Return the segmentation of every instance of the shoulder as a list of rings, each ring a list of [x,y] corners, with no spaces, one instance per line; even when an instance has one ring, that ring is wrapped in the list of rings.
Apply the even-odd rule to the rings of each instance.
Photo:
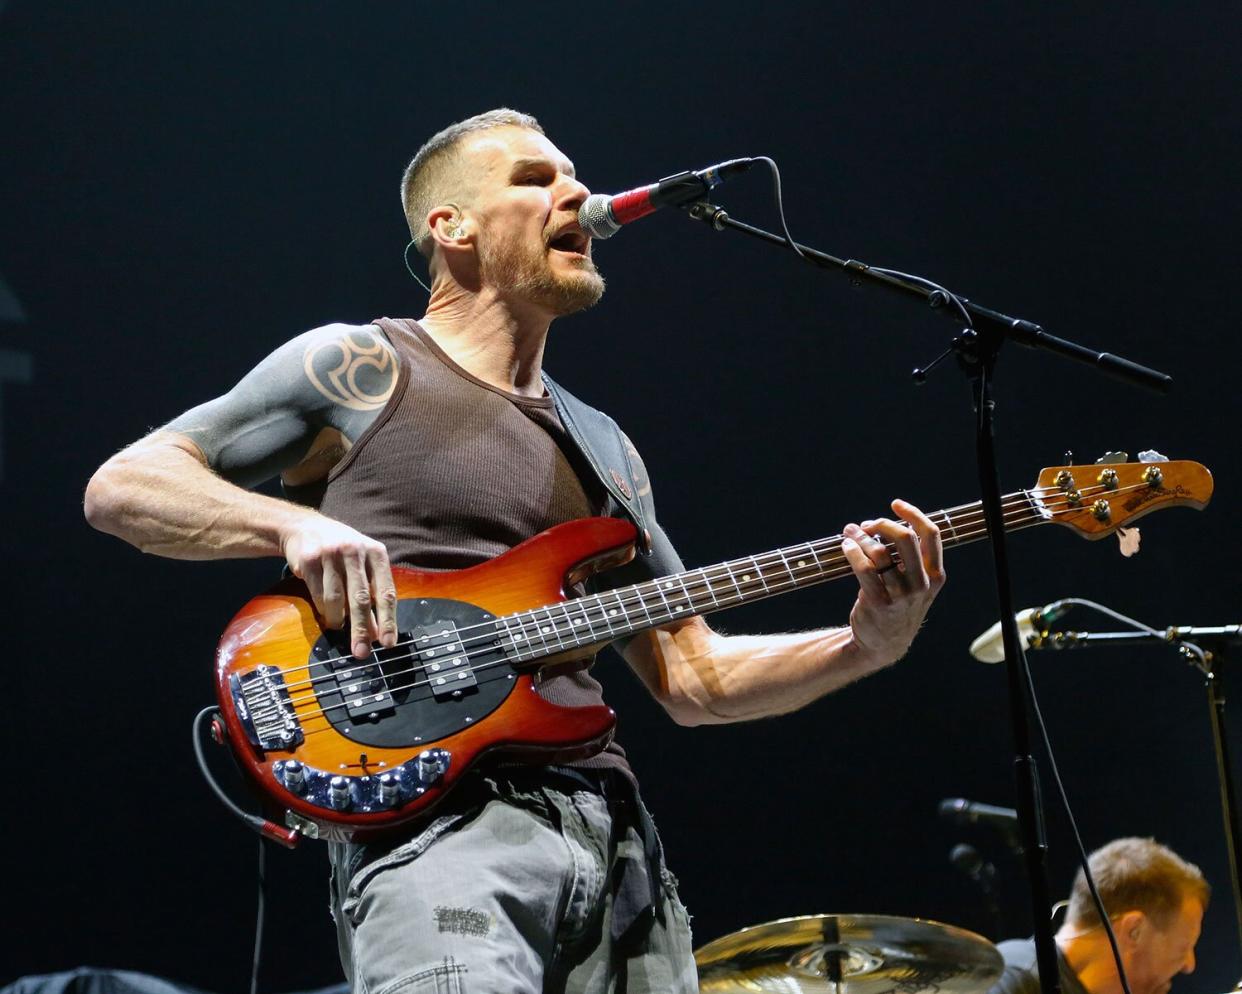
[[[990,990],[989,994],[1039,994],[1040,986],[1033,941],[1029,939],[1015,939],[998,943],[997,948],[1003,959],[1003,971],[1000,977]]]
[[[377,325],[355,325],[335,323],[315,328],[294,338],[282,348],[286,362],[295,359],[307,383],[326,401],[349,410],[360,411],[377,410],[385,404],[395,388],[399,367],[399,356],[393,345]]]

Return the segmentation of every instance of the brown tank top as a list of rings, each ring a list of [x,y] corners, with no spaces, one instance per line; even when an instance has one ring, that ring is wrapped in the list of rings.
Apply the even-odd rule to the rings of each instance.
[[[482,382],[452,361],[414,320],[381,318],[374,322],[390,341],[400,358],[398,382],[383,411],[328,476],[318,510],[385,544],[392,564],[427,570],[454,570],[478,565],[557,523],[604,513],[606,494],[561,425],[551,397],[530,398],[509,393]],[[550,702],[568,706],[603,704],[601,685],[585,670],[553,676],[539,683],[538,692]],[[623,749],[614,742],[604,753],[574,765],[620,768],[632,777]]]

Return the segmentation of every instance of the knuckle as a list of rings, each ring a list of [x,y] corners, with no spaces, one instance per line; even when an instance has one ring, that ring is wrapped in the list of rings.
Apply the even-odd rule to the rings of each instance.
[[[369,591],[364,588],[359,588],[354,591],[351,598],[354,605],[359,608],[369,608],[372,602]]]
[[[381,593],[380,598],[382,603],[387,606],[392,606],[396,604],[398,600],[397,592],[392,588],[385,588]]]

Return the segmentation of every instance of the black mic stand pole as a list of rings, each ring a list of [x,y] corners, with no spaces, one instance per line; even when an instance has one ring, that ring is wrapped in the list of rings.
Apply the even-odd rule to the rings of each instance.
[[[1037,325],[976,305],[925,279],[875,268],[854,260],[842,260],[730,218],[722,208],[704,201],[688,205],[688,215],[718,230],[735,230],[773,244],[798,250],[804,260],[821,268],[846,271],[855,286],[870,283],[924,299],[936,311],[966,327],[952,341],[949,349],[926,368],[914,370],[915,382],[923,382],[927,371],[952,351],[972,385],[978,470],[988,534],[991,541],[1007,671],[1010,711],[1014,741],[1018,812],[1031,898],[1037,963],[1042,994],[1060,994],[1058,959],[1051,928],[1046,867],[1047,850],[1035,765],[1030,750],[1027,669],[1012,602],[1003,514],[994,449],[993,373],[998,353],[1007,337],[1029,347],[1043,348],[1095,366],[1115,376],[1161,391],[1170,387],[1172,378],[1109,353],[1101,353],[1047,334]]]
[[[1161,631],[1083,632],[1066,631],[1033,636],[1030,645],[1031,649],[1060,649],[1153,642],[1177,645],[1178,653],[1204,674],[1215,754],[1227,853],[1231,877],[1240,950],[1242,950],[1242,877],[1239,872],[1239,854],[1242,850],[1236,791],[1227,739],[1225,670],[1226,652],[1228,645],[1242,643],[1242,625],[1204,627],[1174,626]],[[1233,990],[1242,992],[1242,979]]]

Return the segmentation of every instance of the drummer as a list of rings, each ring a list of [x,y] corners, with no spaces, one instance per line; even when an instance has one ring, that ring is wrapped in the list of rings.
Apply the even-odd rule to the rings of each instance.
[[[1152,839],[1121,837],[1090,854],[1089,865],[1115,935],[1131,994],[1168,994],[1174,976],[1195,971],[1195,947],[1211,891],[1199,868]],[[1081,868],[1073,883],[1065,922],[1055,935],[1062,994],[1123,994],[1112,949]],[[1005,961],[1004,972],[989,994],[1038,994],[1040,987],[1033,939],[1003,941],[998,947]]]

